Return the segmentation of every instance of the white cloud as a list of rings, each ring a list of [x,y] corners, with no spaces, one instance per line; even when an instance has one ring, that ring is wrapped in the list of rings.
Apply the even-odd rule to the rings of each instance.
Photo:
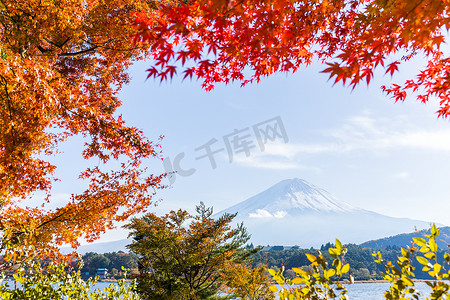
[[[285,211],[278,211],[274,214],[272,215],[276,218],[284,218],[287,214],[287,212]]]
[[[450,151],[450,128],[438,129],[422,129],[410,125],[401,117],[395,120],[389,119],[374,120],[366,111],[363,115],[353,117],[346,120],[340,127],[331,129],[324,131],[321,138],[325,138],[332,142],[312,143],[292,143],[286,144],[280,143],[268,144],[264,153],[267,155],[279,156],[291,159],[300,154],[343,153],[358,150],[369,150],[376,151],[403,148],[422,150],[444,151],[445,152]]]
[[[367,112],[362,115],[350,118],[339,128],[330,130],[325,134],[332,137],[336,140],[325,148],[331,151],[335,151],[338,144],[341,153],[354,150],[386,150],[398,148],[406,148],[422,150],[450,151],[450,128],[438,129],[425,129],[410,125],[402,116],[394,120],[385,118],[377,120],[371,118]]]
[[[437,151],[450,151],[450,129],[445,130],[433,131],[426,131],[424,130],[420,131],[408,132],[402,135],[397,135],[395,143],[399,146],[408,147],[412,148],[425,149]]]
[[[252,218],[284,218],[287,214],[287,212],[285,211],[278,211],[273,214],[272,214],[266,210],[262,209],[258,209],[257,208],[256,213],[249,213],[249,217]]]
[[[421,128],[411,125],[407,118],[400,116],[393,119],[384,118],[380,119],[373,119],[367,110],[361,114],[347,119],[339,126],[324,131],[315,138],[322,142],[310,142],[284,143],[280,141],[266,143],[264,152],[252,151],[249,156],[241,155],[234,156],[233,161],[247,167],[276,170],[307,170],[321,173],[321,169],[315,166],[310,166],[299,162],[299,160],[305,158],[305,154],[311,155],[322,154],[341,154],[359,151],[368,151],[378,154],[384,154],[388,151],[400,149],[450,152],[450,128]]]
[[[407,172],[400,172],[393,174],[393,177],[397,179],[405,179],[409,177],[409,173]]]
[[[273,217],[271,213],[270,213],[266,210],[262,209],[258,209],[257,208],[256,213],[249,213],[249,217],[252,218],[271,218]]]

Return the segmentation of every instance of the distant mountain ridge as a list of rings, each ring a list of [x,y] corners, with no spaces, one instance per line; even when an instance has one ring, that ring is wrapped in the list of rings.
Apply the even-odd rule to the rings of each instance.
[[[235,219],[235,223],[244,222],[244,225],[252,236],[251,242],[256,245],[275,245],[292,246],[297,245],[303,248],[318,247],[329,242],[334,242],[334,238],[338,238],[344,243],[360,244],[364,247],[379,248],[388,243],[389,239],[398,235],[407,245],[412,240],[412,236],[416,236],[415,229],[429,229],[432,223],[404,218],[394,218],[356,207],[337,199],[326,191],[302,179],[295,178],[281,181],[268,189],[246,200],[217,213],[212,217],[216,218],[226,213],[238,213]],[[125,239],[106,243],[94,243],[77,248],[79,253],[94,252],[101,253],[123,251],[127,252],[126,245],[131,244],[131,240]],[[450,227],[441,230],[441,237],[450,242]],[[63,252],[71,252],[66,247]],[[441,248],[447,244],[439,244]]]
[[[263,245],[298,245],[302,247],[318,247],[337,238],[346,243],[354,243],[359,244],[368,240],[375,239],[407,232],[412,232],[416,228],[425,229],[430,227],[428,222],[403,218],[396,218],[383,215],[370,211],[354,207],[345,202],[338,200],[325,190],[317,187],[303,179],[295,178],[281,181],[268,189],[246,200],[217,213],[213,217],[217,217],[225,213],[238,213],[235,222],[244,222],[244,225],[252,235],[252,243]]]
[[[415,232],[406,233],[365,242],[359,246],[376,249],[383,249],[389,246],[407,247],[411,245],[412,239],[414,237],[419,237],[424,238],[426,234],[430,234],[430,229],[426,229]],[[450,243],[450,227],[439,227],[440,234],[436,241],[437,244],[440,249],[448,250]]]

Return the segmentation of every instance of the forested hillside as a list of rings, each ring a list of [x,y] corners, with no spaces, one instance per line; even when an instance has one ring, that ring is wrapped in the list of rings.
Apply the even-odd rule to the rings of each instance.
[[[431,231],[423,229],[422,231],[406,234],[402,234],[377,240],[366,242],[360,245],[350,244],[344,245],[348,250],[344,258],[345,263],[350,263],[350,274],[353,274],[355,280],[361,280],[382,279],[381,274],[385,271],[383,265],[375,263],[375,259],[373,253],[380,251],[384,259],[395,262],[401,254],[401,247],[405,247],[410,246],[413,237],[423,237]],[[310,261],[307,259],[306,254],[316,254],[318,249],[302,249],[299,247],[292,247],[275,246],[271,247],[266,247],[254,255],[252,265],[255,266],[263,264],[270,268],[277,269],[284,265],[285,269],[285,275],[294,277],[294,273],[291,269],[297,267],[310,268]],[[84,264],[82,269],[82,273],[91,276],[95,276],[95,270],[99,268],[107,268],[111,277],[122,277],[121,266],[136,272],[138,264],[138,257],[132,253],[119,252],[115,252],[100,254],[92,252],[87,253],[82,257]],[[450,227],[440,228],[440,235],[436,242],[441,250],[437,254],[439,261],[443,262],[444,251],[448,249],[448,244],[450,244]],[[413,264],[416,268],[415,273],[417,279],[430,279],[426,272],[422,272],[420,264],[413,258]],[[324,254],[328,261],[332,261],[327,249],[335,246],[331,242],[321,246],[320,251]],[[247,247],[253,248],[253,244]]]
[[[401,234],[380,239],[376,240],[368,241],[361,244],[361,247],[366,248],[382,249],[391,246],[405,247],[411,245],[412,239],[414,237],[425,237],[425,234],[430,234],[430,229],[409,233]],[[439,248],[443,249],[447,249],[450,244],[450,227],[440,227],[440,234],[436,242]]]
[[[127,253],[120,251],[119,252],[115,252],[99,254],[98,253],[90,252],[82,256],[83,263],[83,267],[81,271],[84,276],[95,276],[96,270],[100,268],[104,268],[108,269],[108,273],[110,277],[118,278],[122,277],[123,273],[122,267],[129,270],[132,274],[137,271],[138,265],[138,256],[132,253]]]

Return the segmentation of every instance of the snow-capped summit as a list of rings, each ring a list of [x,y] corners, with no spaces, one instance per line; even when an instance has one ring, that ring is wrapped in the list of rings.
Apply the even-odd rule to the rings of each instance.
[[[268,189],[246,200],[228,208],[214,215],[215,218],[225,213],[238,213],[234,222],[243,222],[252,236],[252,243],[266,245],[299,245],[303,247],[319,246],[328,242],[333,242],[335,238],[340,238],[343,242],[360,243],[368,240],[412,231],[416,228],[423,229],[429,228],[429,223],[405,218],[396,218],[383,215],[370,211],[354,207],[347,203],[336,199],[326,191],[302,179],[295,178],[281,181]]]
[[[230,212],[228,213],[238,212],[241,217],[248,217],[253,218],[274,216],[275,217],[283,217],[287,215],[296,215],[311,212],[348,212],[357,211],[358,209],[342,201],[336,199],[326,191],[313,185],[305,180],[295,178],[281,181],[263,192],[225,210],[219,213]]]

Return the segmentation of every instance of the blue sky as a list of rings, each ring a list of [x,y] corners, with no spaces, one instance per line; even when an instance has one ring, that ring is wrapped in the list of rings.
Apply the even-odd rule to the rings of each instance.
[[[325,189],[339,199],[352,205],[391,216],[412,218],[449,225],[450,198],[448,193],[450,166],[450,125],[448,120],[436,119],[437,103],[421,104],[411,97],[404,103],[397,103],[380,92],[380,84],[389,80],[389,76],[377,75],[378,80],[369,86],[360,85],[353,91],[338,84],[333,87],[327,76],[319,73],[325,66],[314,65],[293,75],[278,74],[263,80],[259,83],[242,88],[237,84],[216,87],[213,92],[202,91],[200,81],[183,81],[177,77],[171,81],[160,83],[153,80],[145,80],[148,63],[140,62],[131,68],[132,82],[122,90],[120,98],[124,101],[120,111],[128,123],[142,129],[149,138],[155,140],[161,135],[165,136],[162,144],[163,156],[172,160],[181,153],[185,155],[181,162],[183,169],[196,169],[191,176],[177,176],[171,188],[159,191],[155,199],[162,199],[158,206],[150,210],[161,214],[179,208],[191,210],[201,201],[214,208],[216,212],[246,199],[285,179],[299,177]],[[61,164],[56,174],[63,180],[55,186],[55,199],[63,199],[68,194],[81,191],[81,187],[73,184],[78,172],[93,162],[82,161],[80,154],[81,140],[75,137],[63,146],[64,153],[55,160]],[[248,127],[245,133],[252,137],[254,146],[248,156],[243,153],[234,153],[231,164],[226,150],[215,154],[217,168],[213,169],[208,159],[195,159],[205,153],[195,150],[213,139],[218,141],[210,147],[215,149],[226,148],[223,137]],[[285,128],[288,142],[280,138],[267,143],[263,152],[255,142],[252,126],[279,116]],[[396,82],[413,75],[416,67],[412,64],[400,69],[400,76],[393,78]],[[154,159],[147,162],[149,169],[156,174],[166,171],[161,161]],[[123,238],[127,235],[122,229],[106,234],[103,241]]]

